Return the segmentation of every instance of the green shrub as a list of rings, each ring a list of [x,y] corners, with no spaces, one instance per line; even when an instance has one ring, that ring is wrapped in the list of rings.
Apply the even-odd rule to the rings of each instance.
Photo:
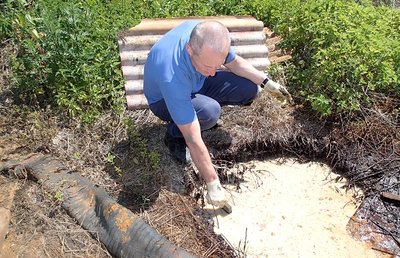
[[[293,53],[292,65],[288,72],[291,88],[295,88],[298,93],[306,98],[318,112],[325,114],[351,112],[369,104],[371,93],[382,93],[396,97],[400,97],[400,59],[400,17],[399,10],[369,5],[361,5],[351,1],[331,0],[317,0],[313,1],[293,1],[285,8],[279,5],[272,11],[268,20],[274,24],[274,30],[282,35],[285,39],[281,46],[292,49]]]
[[[130,0],[118,1],[87,0],[83,1],[40,0],[33,2],[5,0],[0,3],[0,39],[11,38],[18,47],[18,55],[12,60],[12,79],[15,92],[23,102],[45,105],[54,105],[69,112],[73,116],[80,115],[86,121],[92,120],[104,109],[121,107],[124,92],[116,37],[120,31],[133,26],[143,18],[219,15],[251,15],[261,20],[284,38],[282,46],[292,49],[292,57],[291,65],[286,73],[290,89],[296,94],[305,97],[317,111],[325,115],[352,111],[369,104],[370,93],[385,93],[399,98],[400,36],[400,25],[399,10],[340,0],[317,0],[311,1],[289,0],[205,0],[195,1],[191,0],[173,1]]]
[[[121,105],[123,89],[123,79],[121,74],[118,48],[116,37],[121,28],[131,25],[140,19],[134,13],[134,5],[129,9],[121,3],[112,3],[108,1],[74,1],[70,2],[58,0],[52,1],[39,0],[33,6],[27,6],[20,1],[16,7],[14,1],[7,2],[9,6],[14,5],[13,13],[9,14],[12,18],[12,36],[18,47],[18,55],[12,60],[12,80],[15,91],[21,100],[44,105],[54,105],[67,110],[72,115],[82,115],[84,120],[89,121],[96,117],[103,108],[112,107],[116,108]]]
[[[194,1],[190,0],[176,1],[152,1],[148,0],[140,1],[133,0],[115,1],[89,0],[84,1],[40,0],[33,2],[7,0],[1,3],[4,9],[0,31],[2,37],[11,37],[18,48],[18,53],[12,61],[12,79],[14,91],[19,99],[26,103],[55,106],[67,111],[72,116],[81,116],[84,121],[92,121],[104,108],[111,108],[118,109],[124,100],[123,80],[121,72],[117,39],[118,33],[138,23],[142,18],[151,17],[174,17],[179,16],[228,14],[241,11],[241,0],[221,1]]]
[[[6,3],[2,2],[0,2],[0,43],[1,43],[8,37],[9,37],[11,29],[11,20],[9,16],[7,15],[6,14],[10,12],[9,7]],[[0,48],[1,46],[3,44],[0,44]]]
[[[158,152],[154,150],[149,150],[147,146],[147,141],[140,137],[140,133],[136,125],[130,119],[126,119],[123,121],[127,131],[130,142],[132,151],[133,151],[135,159],[136,159],[135,163],[140,164],[144,167],[150,170],[156,170],[160,168],[160,158]]]

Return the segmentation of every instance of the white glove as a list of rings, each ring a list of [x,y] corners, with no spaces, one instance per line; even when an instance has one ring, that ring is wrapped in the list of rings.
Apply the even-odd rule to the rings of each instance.
[[[225,189],[221,186],[219,179],[218,178],[213,181],[207,183],[207,192],[206,199],[208,203],[218,208],[222,208],[228,201],[226,195]]]
[[[278,83],[270,79],[265,84],[264,86],[267,91],[268,91],[275,97],[279,100],[285,100],[292,104],[294,103],[292,98],[290,94],[285,87]]]

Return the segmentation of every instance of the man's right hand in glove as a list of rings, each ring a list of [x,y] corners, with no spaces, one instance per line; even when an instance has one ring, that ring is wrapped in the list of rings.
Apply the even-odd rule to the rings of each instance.
[[[283,99],[284,100],[288,101],[290,104],[294,104],[292,97],[285,87],[278,83],[272,80],[267,77],[261,84],[260,87],[268,91],[275,97],[279,100]]]
[[[221,208],[228,202],[225,190],[221,185],[219,179],[215,179],[214,181],[207,183],[207,192],[206,199],[208,203],[218,208]]]

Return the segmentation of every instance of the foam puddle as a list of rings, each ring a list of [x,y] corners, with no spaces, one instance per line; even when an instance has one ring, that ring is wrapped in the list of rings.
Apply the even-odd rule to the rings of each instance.
[[[353,239],[346,230],[346,226],[350,218],[355,212],[358,206],[354,201],[353,192],[343,189],[344,182],[334,182],[337,177],[326,165],[315,163],[300,164],[291,160],[287,161],[283,164],[279,164],[279,159],[265,162],[252,162],[255,166],[254,172],[245,172],[245,182],[241,183],[239,192],[231,186],[227,186],[231,194],[232,213],[228,215],[222,210],[214,210],[206,206],[215,223],[215,233],[223,235],[232,246],[242,251],[248,257],[322,257],[326,258],[333,257],[385,257],[362,243]]]

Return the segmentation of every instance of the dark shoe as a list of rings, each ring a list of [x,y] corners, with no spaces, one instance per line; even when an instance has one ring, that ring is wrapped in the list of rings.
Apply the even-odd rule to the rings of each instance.
[[[219,127],[222,127],[224,123],[222,119],[218,119],[217,123],[212,127],[209,129],[215,129]]]
[[[183,164],[187,164],[191,162],[191,159],[189,151],[183,138],[176,138],[171,136],[167,133],[166,133],[164,138],[164,142],[170,151],[172,155],[179,163]]]

